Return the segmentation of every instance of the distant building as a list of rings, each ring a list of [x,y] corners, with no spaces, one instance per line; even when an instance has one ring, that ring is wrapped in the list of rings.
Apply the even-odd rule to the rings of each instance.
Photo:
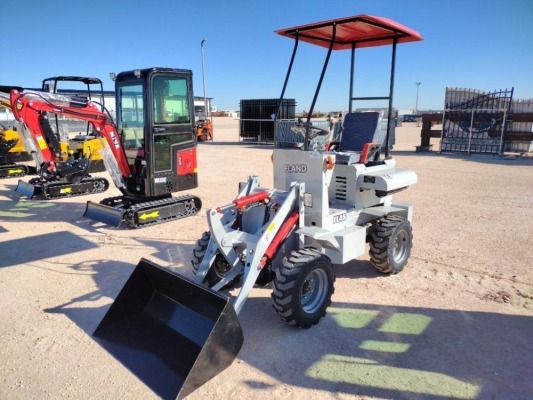
[[[206,115],[206,108],[205,104],[204,97],[200,97],[196,96],[194,98],[194,105],[195,115],[196,119],[204,119]],[[206,97],[208,109],[209,111],[208,115],[209,115],[213,112],[216,112],[216,107],[212,107],[212,99],[214,98]]]

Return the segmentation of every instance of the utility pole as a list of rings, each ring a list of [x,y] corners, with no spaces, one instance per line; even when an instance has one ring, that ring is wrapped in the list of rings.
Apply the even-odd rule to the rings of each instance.
[[[415,114],[418,115],[418,101],[419,91],[419,87],[421,83],[422,82],[415,82],[415,83],[417,86],[416,99],[415,110]]]
[[[202,66],[203,88],[204,100],[204,108],[205,120],[209,119],[208,118],[208,108],[206,94],[205,74],[204,67],[204,45],[207,39],[205,37],[201,42],[201,46]]]

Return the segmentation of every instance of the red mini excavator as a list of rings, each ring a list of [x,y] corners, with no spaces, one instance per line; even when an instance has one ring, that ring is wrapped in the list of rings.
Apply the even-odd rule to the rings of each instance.
[[[104,178],[91,178],[86,175],[87,161],[81,160],[56,161],[51,141],[45,140],[43,118],[49,113],[87,121],[106,140],[102,147],[104,164],[122,195],[102,200],[99,204],[88,201],[85,216],[103,222],[117,226],[124,220],[129,227],[138,227],[184,217],[198,213],[201,207],[201,200],[191,194],[172,198],[172,193],[198,187],[192,82],[192,72],[188,70],[165,68],[150,68],[119,73],[115,78],[116,88],[117,126],[108,112],[104,112],[89,99],[42,92],[12,90],[10,99],[15,117],[21,123],[25,143],[30,149],[40,167],[40,180],[31,184],[20,181],[17,191],[33,192],[36,184],[49,197],[61,196],[65,191],[83,194],[101,192],[108,187]]]
[[[91,102],[85,98],[77,97],[70,97],[44,92],[28,90],[20,91],[15,89],[11,91],[10,100],[13,114],[20,124],[22,138],[26,149],[35,159],[39,176],[27,182],[20,180],[16,192],[31,198],[35,195],[41,195],[46,198],[53,198],[103,192],[110,186],[106,178],[94,178],[87,174],[91,159],[85,157],[79,158],[70,157],[65,160],[61,159],[61,146],[59,138],[52,130],[48,117],[53,114],[76,118],[105,122],[108,118]]]

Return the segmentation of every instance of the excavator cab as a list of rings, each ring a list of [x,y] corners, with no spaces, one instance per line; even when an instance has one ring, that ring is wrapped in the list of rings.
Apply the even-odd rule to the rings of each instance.
[[[127,192],[132,195],[157,196],[178,191],[192,189],[198,186],[196,163],[196,139],[193,126],[192,73],[187,70],[175,70],[153,68],[120,73],[116,77],[117,113],[117,128],[133,175],[127,183]]]
[[[104,161],[116,184],[122,192],[122,196],[105,199],[98,203],[88,202],[85,214],[88,218],[111,225],[118,226],[124,221],[130,227],[136,228],[192,215],[198,212],[201,207],[200,198],[188,195],[172,198],[172,193],[196,188],[198,184],[196,151],[197,141],[194,126],[194,109],[192,79],[192,71],[183,69],[161,68],[149,68],[122,72],[114,76],[116,88],[117,131],[119,136],[114,136],[109,144],[111,149],[104,149]],[[118,154],[120,166],[115,163]]]

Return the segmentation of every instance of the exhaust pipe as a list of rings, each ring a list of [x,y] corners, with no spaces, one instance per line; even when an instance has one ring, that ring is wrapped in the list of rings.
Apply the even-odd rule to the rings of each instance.
[[[182,276],[173,273],[143,258],[139,263],[94,333],[97,342],[133,373],[162,399],[182,399],[204,384],[232,364],[242,346],[244,339],[242,330],[235,311],[228,298]]]

